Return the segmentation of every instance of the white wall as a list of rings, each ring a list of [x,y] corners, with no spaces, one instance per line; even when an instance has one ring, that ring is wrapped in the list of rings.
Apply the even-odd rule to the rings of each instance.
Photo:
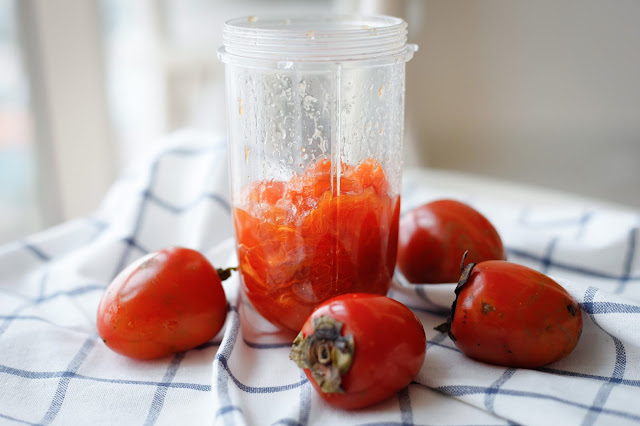
[[[95,209],[115,177],[115,152],[108,119],[100,33],[96,29],[100,28],[97,2],[82,0],[59,0],[52,2],[33,0],[22,0],[17,2],[23,47],[31,95],[31,106],[34,118],[38,172],[38,188],[44,228],[65,220],[87,214]]]
[[[632,0],[597,1],[593,0],[484,1],[433,0],[379,1],[363,0],[353,5],[366,9],[382,11],[399,11],[408,22],[410,41],[419,43],[420,49],[408,66],[407,107],[408,150],[413,149],[419,155],[407,157],[409,163],[465,171],[560,189],[640,207],[640,30],[640,2]]]
[[[42,197],[47,226],[94,210],[117,171],[117,164],[145,151],[157,138],[145,137],[145,129],[165,133],[184,126],[220,128],[223,116],[210,113],[223,109],[222,65],[215,58],[224,19],[244,14],[281,13],[297,9],[312,13],[319,11],[385,13],[403,17],[409,24],[409,39],[421,47],[407,67],[406,165],[457,170],[555,188],[640,208],[640,0],[543,0],[537,1],[385,0],[281,1],[237,0],[196,0],[162,3],[146,0],[135,3],[153,10],[163,10],[177,27],[147,28],[136,20],[132,26],[148,55],[135,55],[128,66],[117,54],[106,74],[102,46],[101,5],[122,6],[127,1],[59,0],[51,4],[35,0],[19,1],[40,147],[41,171],[51,178],[43,182]],[[125,87],[109,71],[129,69],[134,77],[157,80],[158,92],[147,99],[158,111],[140,107],[138,92],[109,94],[127,105],[117,110],[128,120],[123,126],[114,110],[108,111],[104,86]],[[137,51],[124,38],[125,60]],[[149,14],[150,23],[158,24],[162,17]],[[148,56],[152,57],[145,68],[139,63]]]

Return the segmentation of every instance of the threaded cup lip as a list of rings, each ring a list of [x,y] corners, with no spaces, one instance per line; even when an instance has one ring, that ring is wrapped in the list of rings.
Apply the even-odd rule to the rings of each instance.
[[[251,16],[233,19],[226,22],[223,31],[223,46],[219,51],[219,57],[224,62],[232,62],[267,66],[271,64],[278,68],[292,68],[297,63],[349,63],[367,61],[372,63],[407,62],[418,47],[414,45],[407,45],[407,23],[400,18],[382,15],[371,16],[355,15],[310,15],[308,16]]]

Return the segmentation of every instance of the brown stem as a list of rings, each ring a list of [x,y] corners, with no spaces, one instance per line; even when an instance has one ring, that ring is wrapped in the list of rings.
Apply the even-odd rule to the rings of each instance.
[[[224,269],[220,268],[216,269],[218,275],[221,280],[221,281],[225,281],[226,279],[230,278],[231,274],[232,271],[236,271],[239,269],[236,267],[232,267]]]
[[[476,265],[476,263],[470,263],[465,266],[464,267],[464,263],[468,254],[468,251],[465,251],[462,258],[460,268],[461,266],[461,276],[454,291],[455,297],[451,307],[450,314],[445,323],[439,325],[433,328],[436,330],[444,333],[445,332],[448,334],[452,341],[456,340],[455,336],[452,333],[450,328],[455,314],[458,298],[461,291],[468,281],[470,277],[471,273],[473,269]]]

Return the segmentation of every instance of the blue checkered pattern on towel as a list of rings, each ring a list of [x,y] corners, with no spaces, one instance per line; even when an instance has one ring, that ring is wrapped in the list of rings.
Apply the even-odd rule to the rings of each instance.
[[[490,218],[508,246],[509,260],[530,266],[554,277],[577,299],[583,311],[584,331],[577,349],[566,359],[537,370],[514,369],[487,365],[465,358],[446,336],[433,330],[445,317],[452,300],[453,285],[409,285],[398,275],[390,294],[413,309],[424,324],[428,340],[426,362],[414,382],[396,396],[375,407],[350,413],[329,408],[315,393],[303,374],[288,358],[291,336],[269,326],[239,295],[236,275],[223,284],[231,304],[224,330],[211,341],[193,350],[153,362],[132,361],[107,349],[95,332],[95,312],[104,288],[123,267],[141,255],[171,244],[199,249],[218,267],[236,264],[229,199],[225,143],[222,139],[190,131],[169,136],[146,162],[116,181],[97,212],[0,248],[0,424],[222,424],[226,425],[387,424],[640,424],[640,240],[640,214],[591,206],[526,204],[480,197],[476,194],[446,190],[433,186],[424,171],[408,171],[403,182],[403,211],[435,198],[452,197],[468,202]]]

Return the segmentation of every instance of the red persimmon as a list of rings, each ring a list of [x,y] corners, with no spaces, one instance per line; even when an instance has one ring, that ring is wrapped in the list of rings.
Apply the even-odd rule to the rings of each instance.
[[[579,306],[564,288],[546,275],[527,267],[505,261],[487,261],[476,264],[471,263],[465,267],[455,292],[457,296],[452,306],[451,314],[447,322],[436,329],[446,331],[459,349],[470,358],[502,366],[529,368],[541,367],[559,360],[570,354],[577,344],[582,330],[582,318]]]
[[[467,250],[469,261],[474,262],[489,260],[506,260],[506,254],[500,236],[489,220],[471,206],[455,200],[441,199],[420,206],[412,210],[400,219],[397,264],[398,268],[410,283],[449,283],[456,282],[460,275],[459,260]]]
[[[304,324],[301,331],[294,341],[290,357],[303,369],[311,384],[326,402],[334,406],[345,409],[356,409],[372,405],[389,398],[408,385],[419,371],[424,361],[426,349],[426,338],[422,324],[411,310],[399,302],[385,296],[360,293],[350,293],[330,299],[319,306],[310,316]]]
[[[200,252],[187,248],[171,247],[147,255],[134,262],[117,275],[107,288],[100,302],[97,313],[97,326],[99,334],[107,346],[116,352],[137,359],[154,359],[193,348],[208,341],[220,331],[225,321],[227,312],[227,301],[221,282],[220,274],[228,276],[229,270],[217,271]]]

